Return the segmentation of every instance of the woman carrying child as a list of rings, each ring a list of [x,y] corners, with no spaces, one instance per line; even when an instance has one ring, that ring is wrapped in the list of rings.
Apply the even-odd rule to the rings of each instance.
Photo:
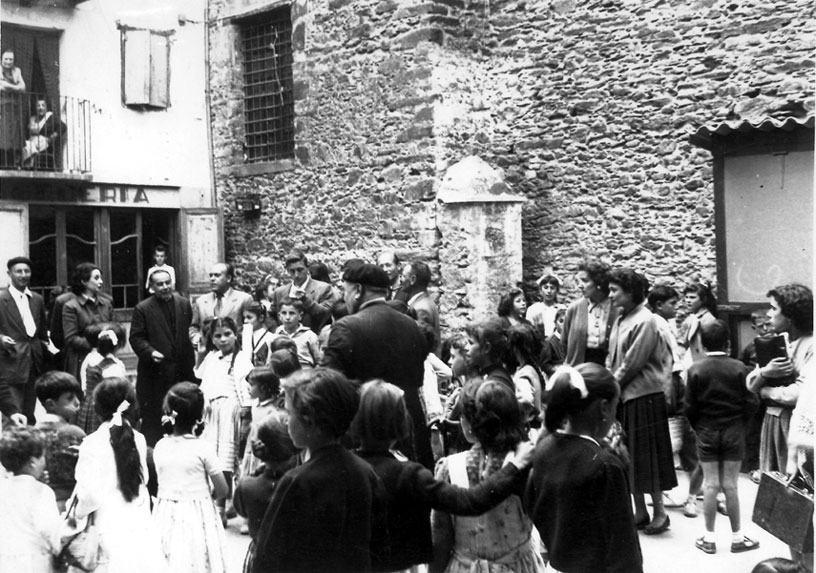
[[[0,545],[0,572],[14,572],[49,573],[53,571],[53,558],[61,551],[60,534],[63,522],[58,512],[54,491],[38,480],[45,469],[45,440],[40,431],[26,426],[19,426],[4,430],[0,442],[0,463],[13,475],[6,479],[0,478]]]
[[[358,454],[372,466],[385,485],[388,502],[388,526],[391,552],[374,553],[372,568],[376,571],[402,571],[433,560],[430,520],[431,509],[436,509],[463,515],[478,515],[492,508],[519,488],[522,469],[526,467],[532,447],[528,442],[520,442],[513,460],[480,485],[472,489],[454,487],[447,482],[435,480],[431,472],[418,463],[408,461],[406,457],[392,448],[410,434],[412,425],[402,393],[398,387],[380,380],[374,380],[363,385],[360,406],[351,426],[351,434],[360,444]]]
[[[547,547],[550,560],[547,570],[567,573],[604,572],[611,573],[638,573],[642,571],[642,557],[631,506],[625,467],[618,457],[600,445],[614,423],[620,392],[612,374],[602,366],[592,363],[583,363],[574,368],[566,366],[556,371],[547,401],[545,425],[551,433],[537,444],[533,469],[528,482],[525,498],[525,505],[541,535],[542,542]]]
[[[493,509],[477,517],[456,517],[437,511],[432,512],[435,562],[430,571],[444,571],[448,573],[463,573],[472,571],[477,567],[497,573],[528,573],[544,571],[538,545],[533,536],[533,524],[524,512],[520,497],[512,495]],[[468,383],[463,392],[462,399],[463,410],[462,428],[467,439],[474,444],[470,450],[444,458],[437,467],[437,479],[462,487],[474,487],[501,469],[513,457],[513,451],[525,437],[522,413],[512,389],[502,382],[489,380]]]
[[[173,573],[225,573],[228,569],[224,552],[225,534],[213,499],[222,500],[228,495],[229,489],[213,446],[199,437],[203,429],[204,395],[194,383],[182,382],[173,386],[166,395],[163,406],[165,431],[169,434],[156,444],[153,455],[158,481],[158,494],[153,516],[161,538],[163,554]]]
[[[202,380],[200,387],[205,399],[204,416],[205,426],[202,437],[214,446],[229,486],[237,467],[241,434],[249,431],[250,401],[246,379],[252,368],[252,362],[248,352],[242,350],[237,337],[239,332],[235,323],[230,317],[214,319],[208,327],[206,341],[202,340],[197,351],[195,375]],[[226,525],[225,504],[223,500],[218,503],[222,514],[222,522]]]
[[[85,358],[80,368],[82,389],[85,397],[77,416],[76,425],[82,429],[88,435],[98,428],[100,423],[94,411],[93,395],[96,387],[103,379],[111,377],[126,378],[126,371],[123,363],[114,354],[124,346],[125,340],[125,332],[121,325],[117,323],[104,322],[91,324],[86,330],[86,337],[91,350]]]
[[[110,378],[101,381],[94,394],[95,411],[103,422],[94,433],[86,437],[80,446],[75,475],[76,517],[80,520],[92,514],[100,534],[101,555],[96,572],[101,573],[142,573],[146,571],[166,571],[158,537],[155,533],[150,513],[150,501],[146,486],[147,475],[146,444],[144,436],[132,427],[140,417],[134,387],[126,379]]]

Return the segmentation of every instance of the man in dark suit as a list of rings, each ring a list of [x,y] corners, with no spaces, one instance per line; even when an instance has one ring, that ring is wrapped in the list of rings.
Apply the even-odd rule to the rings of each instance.
[[[0,408],[7,417],[20,413],[26,417],[29,424],[34,424],[34,410],[36,402],[34,383],[37,377],[42,374],[48,343],[45,304],[41,296],[29,290],[31,275],[31,261],[25,257],[16,257],[8,260],[7,267],[11,285],[0,292]],[[7,400],[10,392],[11,400]]]
[[[402,277],[402,291],[406,293],[408,306],[416,312],[418,321],[426,323],[433,328],[437,342],[437,351],[441,346],[441,333],[438,308],[431,295],[427,290],[431,279],[431,270],[425,262],[413,262],[403,266]]]
[[[192,308],[189,300],[173,292],[172,279],[166,270],[155,270],[149,278],[154,294],[137,305],[134,310],[129,341],[139,359],[136,388],[142,416],[141,430],[151,448],[162,436],[161,420],[163,399],[166,393],[175,383],[182,381],[193,381],[194,350],[188,336],[192,315]]]
[[[270,304],[269,316],[277,322],[277,312],[283,299],[288,298],[300,300],[303,306],[302,325],[311,328],[315,333],[319,333],[321,328],[331,319],[331,309],[335,301],[335,295],[330,284],[310,278],[308,267],[308,261],[304,253],[294,250],[286,256],[284,261],[287,272],[292,278],[292,283],[280,286],[274,292],[273,298]]]
[[[343,274],[344,288],[344,298],[350,314],[333,325],[321,365],[339,370],[349,378],[362,382],[380,378],[401,388],[405,393],[406,405],[414,423],[414,438],[413,449],[409,443],[404,453],[431,469],[433,468],[433,456],[430,444],[430,435],[420,401],[419,390],[423,382],[426,342],[416,322],[388,305],[384,299],[390,282],[385,271],[376,265],[365,263],[347,266]]]

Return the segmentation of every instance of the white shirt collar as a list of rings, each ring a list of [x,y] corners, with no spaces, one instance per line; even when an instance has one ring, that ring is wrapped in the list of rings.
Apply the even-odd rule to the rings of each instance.
[[[22,292],[15,287],[10,285],[9,290],[12,294],[18,298],[22,299],[22,297],[29,297],[33,294],[27,286]]]

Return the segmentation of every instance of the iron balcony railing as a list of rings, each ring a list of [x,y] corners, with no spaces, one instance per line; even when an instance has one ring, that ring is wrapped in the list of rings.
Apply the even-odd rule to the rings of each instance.
[[[67,96],[49,97],[42,94],[23,92],[19,93],[4,91],[0,93],[0,170],[21,170],[64,173],[89,173],[91,169],[91,101]]]

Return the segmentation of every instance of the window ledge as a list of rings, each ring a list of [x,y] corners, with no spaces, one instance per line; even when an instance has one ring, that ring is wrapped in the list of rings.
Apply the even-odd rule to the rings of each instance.
[[[295,170],[295,162],[290,159],[280,160],[239,165],[233,166],[229,168],[229,173],[234,176],[239,177],[246,177],[283,172]]]

